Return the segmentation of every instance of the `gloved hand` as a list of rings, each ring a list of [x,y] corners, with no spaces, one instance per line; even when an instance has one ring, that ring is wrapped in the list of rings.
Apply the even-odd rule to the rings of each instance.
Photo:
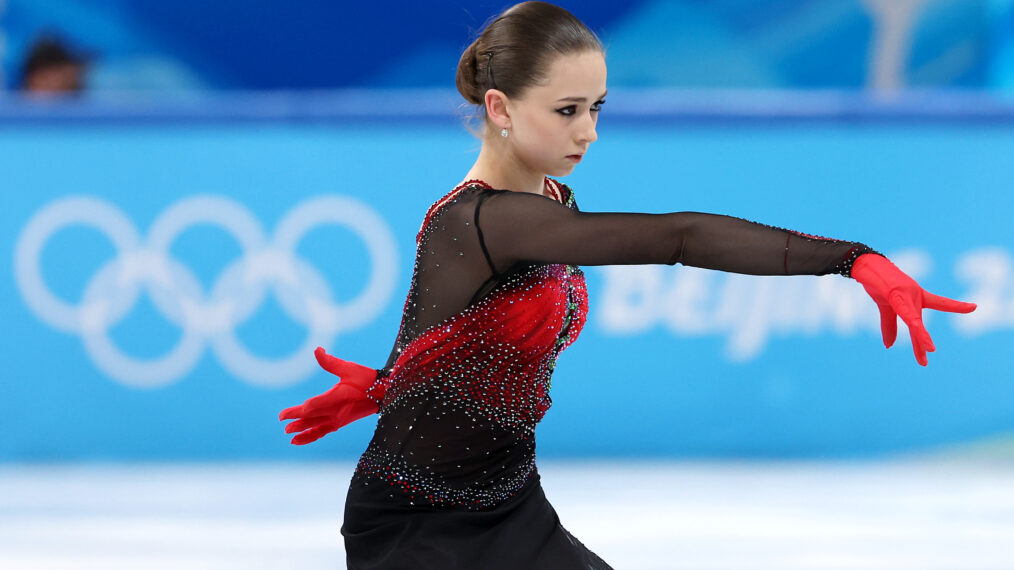
[[[921,313],[922,308],[961,313],[968,313],[976,309],[975,303],[962,302],[935,295],[924,290],[919,284],[884,257],[877,254],[868,253],[859,256],[852,265],[851,276],[860,283],[877,304],[881,315],[881,326],[885,347],[890,348],[896,339],[897,331],[897,319],[899,315],[909,328],[913,348],[917,362],[925,367],[928,363],[926,353],[936,351],[930,336],[923,324]]]
[[[384,395],[372,390],[377,374],[377,370],[331,356],[319,346],[314,353],[321,367],[340,378],[340,382],[334,385],[330,390],[306,400],[303,404],[285,409],[279,415],[279,421],[296,420],[285,426],[285,433],[299,432],[291,440],[291,444],[300,445],[312,442],[352,422],[377,412],[379,408],[376,401],[367,396],[368,393],[378,399]]]

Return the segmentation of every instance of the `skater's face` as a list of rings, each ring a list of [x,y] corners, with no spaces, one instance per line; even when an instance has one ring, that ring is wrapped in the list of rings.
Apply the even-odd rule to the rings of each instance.
[[[599,110],[606,95],[606,66],[604,56],[600,51],[587,51],[574,54],[559,56],[548,65],[546,80],[525,90],[520,97],[506,101],[506,110],[511,132],[506,141],[518,160],[533,171],[554,176],[564,176],[571,173],[597,137],[596,129]],[[499,138],[499,128],[491,134]]]

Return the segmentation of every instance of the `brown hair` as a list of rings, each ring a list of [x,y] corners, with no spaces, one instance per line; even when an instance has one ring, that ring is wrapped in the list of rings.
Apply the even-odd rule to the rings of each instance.
[[[462,55],[457,70],[456,83],[458,90],[468,103],[483,106],[486,91],[491,88],[500,90],[510,97],[519,97],[527,88],[545,81],[546,70],[553,57],[593,50],[603,51],[602,44],[596,35],[566,9],[545,2],[528,1],[514,5],[492,20]]]

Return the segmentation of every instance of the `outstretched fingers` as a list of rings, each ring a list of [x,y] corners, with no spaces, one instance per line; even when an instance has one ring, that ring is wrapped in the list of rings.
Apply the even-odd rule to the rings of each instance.
[[[303,409],[303,405],[292,406],[281,411],[279,415],[279,421],[282,421],[301,418],[304,414]]]
[[[341,387],[340,383],[326,392],[312,397],[303,402],[303,404],[291,407],[282,411],[279,416],[280,421],[292,419],[299,419],[311,415],[319,415],[322,410],[332,408],[341,403],[340,399],[337,395],[337,391]]]
[[[329,354],[321,347],[316,347],[314,354],[316,359],[321,367],[328,372],[340,377],[348,373],[348,362],[340,359]]]
[[[309,398],[303,402],[302,407],[308,413],[313,413],[321,408],[330,407],[340,403],[343,399],[349,396],[350,386],[343,382],[339,382],[324,392]]]
[[[895,342],[897,334],[897,315],[893,309],[888,305],[878,305],[880,312],[883,341],[886,348],[890,348]]]
[[[935,349],[931,347],[929,349],[923,344],[918,337],[917,331],[914,327],[910,327],[910,333],[914,355],[918,363],[923,366],[928,366],[927,350],[931,352]]]
[[[935,347],[929,334],[923,323],[921,316],[921,308],[917,308],[903,294],[891,294],[890,299],[891,305],[909,328],[915,358],[920,365],[925,366],[929,363],[925,353],[935,351]]]
[[[321,438],[334,430],[329,427],[331,426],[318,426],[304,431],[296,435],[291,439],[291,443],[297,445],[302,445],[310,443]]]
[[[304,431],[308,429],[318,427],[327,423],[333,422],[333,416],[316,416],[314,417],[301,419],[291,422],[285,426],[285,433],[294,433]]]
[[[949,312],[964,313],[968,313],[974,311],[977,307],[976,303],[963,302],[951,299],[923,291],[923,304],[925,308]]]

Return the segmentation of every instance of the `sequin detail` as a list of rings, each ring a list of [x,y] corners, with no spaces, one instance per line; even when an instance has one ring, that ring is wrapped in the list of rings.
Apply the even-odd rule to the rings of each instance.
[[[863,254],[870,253],[881,255],[879,252],[870,247],[863,244],[858,244],[850,249],[846,256],[842,260],[839,264],[834,267],[829,273],[839,274],[851,278],[852,276],[852,268],[856,259]]]
[[[393,377],[382,404],[382,409],[409,395],[428,396],[436,399],[451,398],[463,405],[473,406],[510,428],[536,424],[550,405],[548,390],[548,375],[559,352],[576,338],[583,324],[587,310],[587,296],[582,272],[574,266],[558,265],[531,265],[525,271],[508,276],[501,286],[469,309],[427,330],[405,348],[388,376]],[[459,377],[468,377],[465,384],[453,383]]]
[[[403,318],[396,349],[397,357],[388,369],[380,371],[372,395],[382,394],[377,430],[357,466],[352,484],[387,486],[391,500],[405,504],[481,510],[495,507],[513,496],[535,472],[535,427],[551,406],[551,377],[559,354],[577,338],[585,322],[588,305],[584,274],[578,266],[555,264],[520,264],[505,271],[490,289],[463,310],[414,332],[409,318]],[[493,191],[482,181],[468,181],[437,201],[427,212],[417,237],[416,266],[403,314],[409,315],[425,309],[420,290],[427,257],[434,254],[433,232],[449,232],[453,221],[444,217],[458,201],[474,200],[478,193]],[[570,188],[547,179],[547,188],[573,209],[578,209]],[[464,234],[443,241],[444,245],[476,237]],[[461,225],[474,231],[473,220],[465,220]]]
[[[821,274],[836,274],[851,278],[851,271],[854,261],[861,255],[867,253],[880,254],[870,247],[860,243],[856,243],[841,259],[837,264]],[[783,261],[785,268],[785,273],[788,274],[789,241],[793,236],[802,238],[812,241],[821,241],[831,243],[842,243],[842,240],[838,240],[831,238],[798,232],[791,230],[783,230],[789,233],[786,238],[785,257]]]
[[[357,476],[367,486],[372,481],[390,487],[389,497],[396,500],[407,498],[410,505],[425,504],[436,506],[463,506],[470,510],[484,510],[503,503],[515,494],[536,471],[534,452],[519,469],[498,478],[491,485],[454,488],[447,485],[438,477],[430,475],[426,469],[415,466],[399,456],[379,450],[369,449],[361,456],[356,469]]]

